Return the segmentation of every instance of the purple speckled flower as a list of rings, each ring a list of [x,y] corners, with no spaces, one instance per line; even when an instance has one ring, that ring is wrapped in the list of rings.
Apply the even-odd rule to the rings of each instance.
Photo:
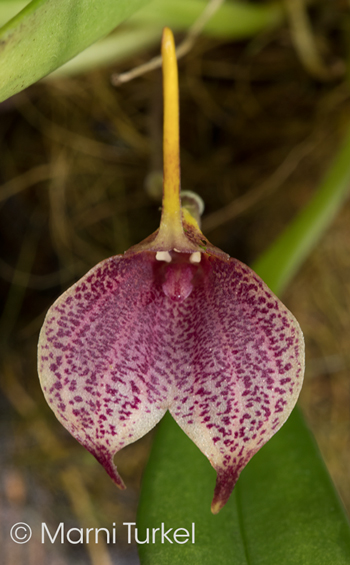
[[[150,431],[168,410],[180,426],[208,458],[218,475],[212,506],[214,514],[226,503],[242,469],[252,457],[285,422],[296,402],[302,384],[304,365],[304,345],[302,333],[296,319],[252,270],[211,245],[200,231],[197,222],[179,206],[179,175],[176,103],[177,84],[174,78],[176,68],[171,31],[166,29],[163,39],[165,109],[164,152],[164,190],[162,220],[158,231],[122,256],[111,257],[97,265],[58,299],[48,312],[40,336],[38,351],[39,374],[46,399],[60,421],[80,443],[94,455],[119,487],[125,488],[113,462],[114,454]]]

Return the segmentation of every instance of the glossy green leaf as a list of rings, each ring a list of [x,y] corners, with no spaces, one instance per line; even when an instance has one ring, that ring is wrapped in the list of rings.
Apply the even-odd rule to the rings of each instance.
[[[59,67],[93,43],[110,32],[121,22],[146,3],[148,0],[75,0],[34,0],[0,30],[0,101],[22,90]]]
[[[138,516],[139,539],[144,539],[145,528],[158,528],[163,521],[166,528],[189,528],[195,522],[196,536],[195,545],[190,542],[180,546],[166,542],[140,545],[139,550],[142,565],[158,563],[175,565],[179,563],[203,564],[262,565],[343,565],[350,563],[350,529],[348,520],[314,441],[299,412],[296,408],[285,425],[252,459],[242,473],[229,502],[216,517],[210,514],[210,503],[215,483],[215,473],[206,460],[168,414],[161,422],[144,477]],[[350,137],[349,133],[325,179],[307,207],[303,210],[254,267],[276,293],[284,288],[335,216],[350,188]]]

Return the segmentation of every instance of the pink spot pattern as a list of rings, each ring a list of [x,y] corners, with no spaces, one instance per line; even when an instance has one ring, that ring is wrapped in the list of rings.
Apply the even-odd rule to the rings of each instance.
[[[207,457],[217,472],[213,506],[215,513],[227,502],[241,471],[251,458],[285,422],[296,402],[302,384],[304,367],[304,341],[299,325],[293,316],[252,270],[235,259],[228,259],[202,253],[200,264],[189,263],[190,254],[172,252],[173,262],[157,262],[154,251],[142,251],[129,256],[116,256],[101,262],[61,296],[49,310],[40,334],[38,364],[41,383],[46,399],[60,421],[74,437],[92,453],[119,487],[125,488],[112,459],[116,452],[144,435],[157,424],[167,410]]]

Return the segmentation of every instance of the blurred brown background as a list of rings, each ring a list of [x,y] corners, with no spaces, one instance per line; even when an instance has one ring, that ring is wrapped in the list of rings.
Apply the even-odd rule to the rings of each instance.
[[[159,223],[162,117],[161,71],[154,71],[116,89],[110,85],[110,73],[132,68],[157,52],[148,52],[119,66],[80,76],[39,83],[0,105],[0,236],[1,240],[0,279],[2,311],[0,321],[1,356],[0,439],[0,539],[3,563],[36,565],[137,563],[136,551],[127,545],[124,523],[135,519],[141,477],[152,439],[147,437],[122,451],[116,459],[128,489],[120,493],[96,461],[63,429],[45,403],[36,373],[36,343],[45,312],[58,295],[100,260],[122,252],[154,231]],[[182,188],[197,191],[206,203],[202,229],[214,244],[250,265],[312,196],[337,150],[350,119],[350,93],[347,73],[350,21],[347,1],[315,1],[309,10],[313,38],[322,67],[307,63],[307,51],[301,52],[288,24],[248,41],[229,43],[201,38],[180,66]],[[350,206],[348,202],[282,298],[298,319],[305,334],[307,350],[306,377],[300,403],[344,503],[350,514],[350,234]],[[62,520],[68,527],[117,527],[118,546],[40,544],[37,529],[44,520],[54,531]],[[8,537],[11,525],[21,520],[33,525],[33,543],[16,546]]]

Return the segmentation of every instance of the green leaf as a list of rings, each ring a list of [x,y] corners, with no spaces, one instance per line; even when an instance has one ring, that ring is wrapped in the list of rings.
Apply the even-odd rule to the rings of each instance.
[[[4,26],[0,31],[0,102],[27,87],[59,67],[99,39],[105,36],[121,22],[142,6],[146,4],[148,0],[33,0],[14,18]]]
[[[311,434],[307,429],[298,410],[294,410],[286,424],[254,457],[244,470],[227,505],[215,516],[209,511],[215,483],[215,473],[199,450],[180,429],[168,412],[161,422],[144,477],[138,520],[138,538],[144,541],[146,528],[160,528],[162,521],[166,529],[184,527],[191,532],[191,524],[195,523],[195,545],[189,542],[181,546],[167,543],[161,544],[158,537],[154,543],[139,545],[139,553],[142,565],[151,565],[158,563],[169,565],[188,563],[202,565],[217,563],[222,565],[347,565],[350,561],[350,532],[347,519]]]
[[[310,202],[284,232],[259,259],[253,267],[256,271],[276,294],[280,294],[288,284],[319,240],[323,233],[331,223],[349,193],[350,183],[350,131],[349,129],[334,161],[317,192]]]
[[[30,0],[0,0],[0,26],[5,25],[10,19],[14,17],[30,3]]]
[[[350,529],[348,520],[314,441],[299,412],[296,408],[282,429],[254,456],[242,473],[229,502],[216,517],[210,514],[210,504],[215,484],[215,473],[205,458],[181,430],[169,414],[161,421],[143,481],[138,518],[139,538],[144,539],[144,528],[158,528],[163,521],[166,529],[183,527],[189,529],[195,521],[196,542],[180,546],[160,543],[139,545],[139,551],[142,565],[157,563],[176,565],[176,563],[238,565],[344,565],[350,563]],[[350,131],[323,183],[308,205],[297,217],[254,267],[274,291],[280,291],[289,281],[330,223],[347,195],[350,187]]]
[[[49,78],[54,78],[59,75],[65,75],[85,71],[97,66],[115,63],[125,57],[139,52],[146,47],[159,45],[163,27],[165,24],[175,31],[186,31],[200,15],[207,4],[207,0],[153,0],[129,18],[126,25],[106,38],[93,45],[51,74]],[[265,5],[253,4],[244,4],[240,2],[232,1],[224,3],[204,28],[203,33],[218,38],[240,39],[253,36],[282,22],[284,18],[283,6],[279,3],[270,3]]]
[[[264,565],[280,564],[289,565],[309,564],[314,565],[344,565],[350,563],[350,532],[348,520],[311,434],[306,427],[299,409],[295,409],[283,427],[252,460],[253,466],[248,464],[240,480],[237,496],[241,517],[241,527],[244,536],[249,563]]]
[[[120,28],[116,33],[112,33],[107,37],[95,43],[46,77],[47,80],[54,80],[58,77],[62,77],[90,71],[95,68],[99,68],[103,66],[115,64],[129,57],[133,56],[143,50],[160,44],[162,32],[162,28],[141,26],[137,27],[124,29]]]
[[[263,5],[256,3],[246,3],[241,1],[231,0],[223,3],[222,5],[204,27],[204,32],[215,37],[226,38],[244,38],[253,36],[265,29],[279,25],[285,18],[282,2],[269,2]],[[131,18],[130,22],[142,25],[167,25],[175,31],[185,29],[192,25],[203,11],[207,4],[207,0],[153,0],[150,4],[138,12]]]
[[[159,41],[162,29],[166,24],[175,30],[185,31],[198,18],[207,4],[207,0],[90,0],[34,0],[30,3],[16,0],[0,0],[0,23],[4,23],[6,18],[14,17],[0,29],[0,102],[44,77],[74,58],[73,62],[62,69],[62,73],[81,72],[99,64],[109,64]],[[222,38],[240,38],[253,36],[265,29],[278,25],[284,18],[283,7],[281,3],[274,2],[263,5],[233,1],[224,3],[203,30],[210,35]],[[104,37],[128,17],[128,28],[94,45],[96,41]],[[16,10],[22,10],[16,17]],[[86,53],[81,53],[90,46]]]

